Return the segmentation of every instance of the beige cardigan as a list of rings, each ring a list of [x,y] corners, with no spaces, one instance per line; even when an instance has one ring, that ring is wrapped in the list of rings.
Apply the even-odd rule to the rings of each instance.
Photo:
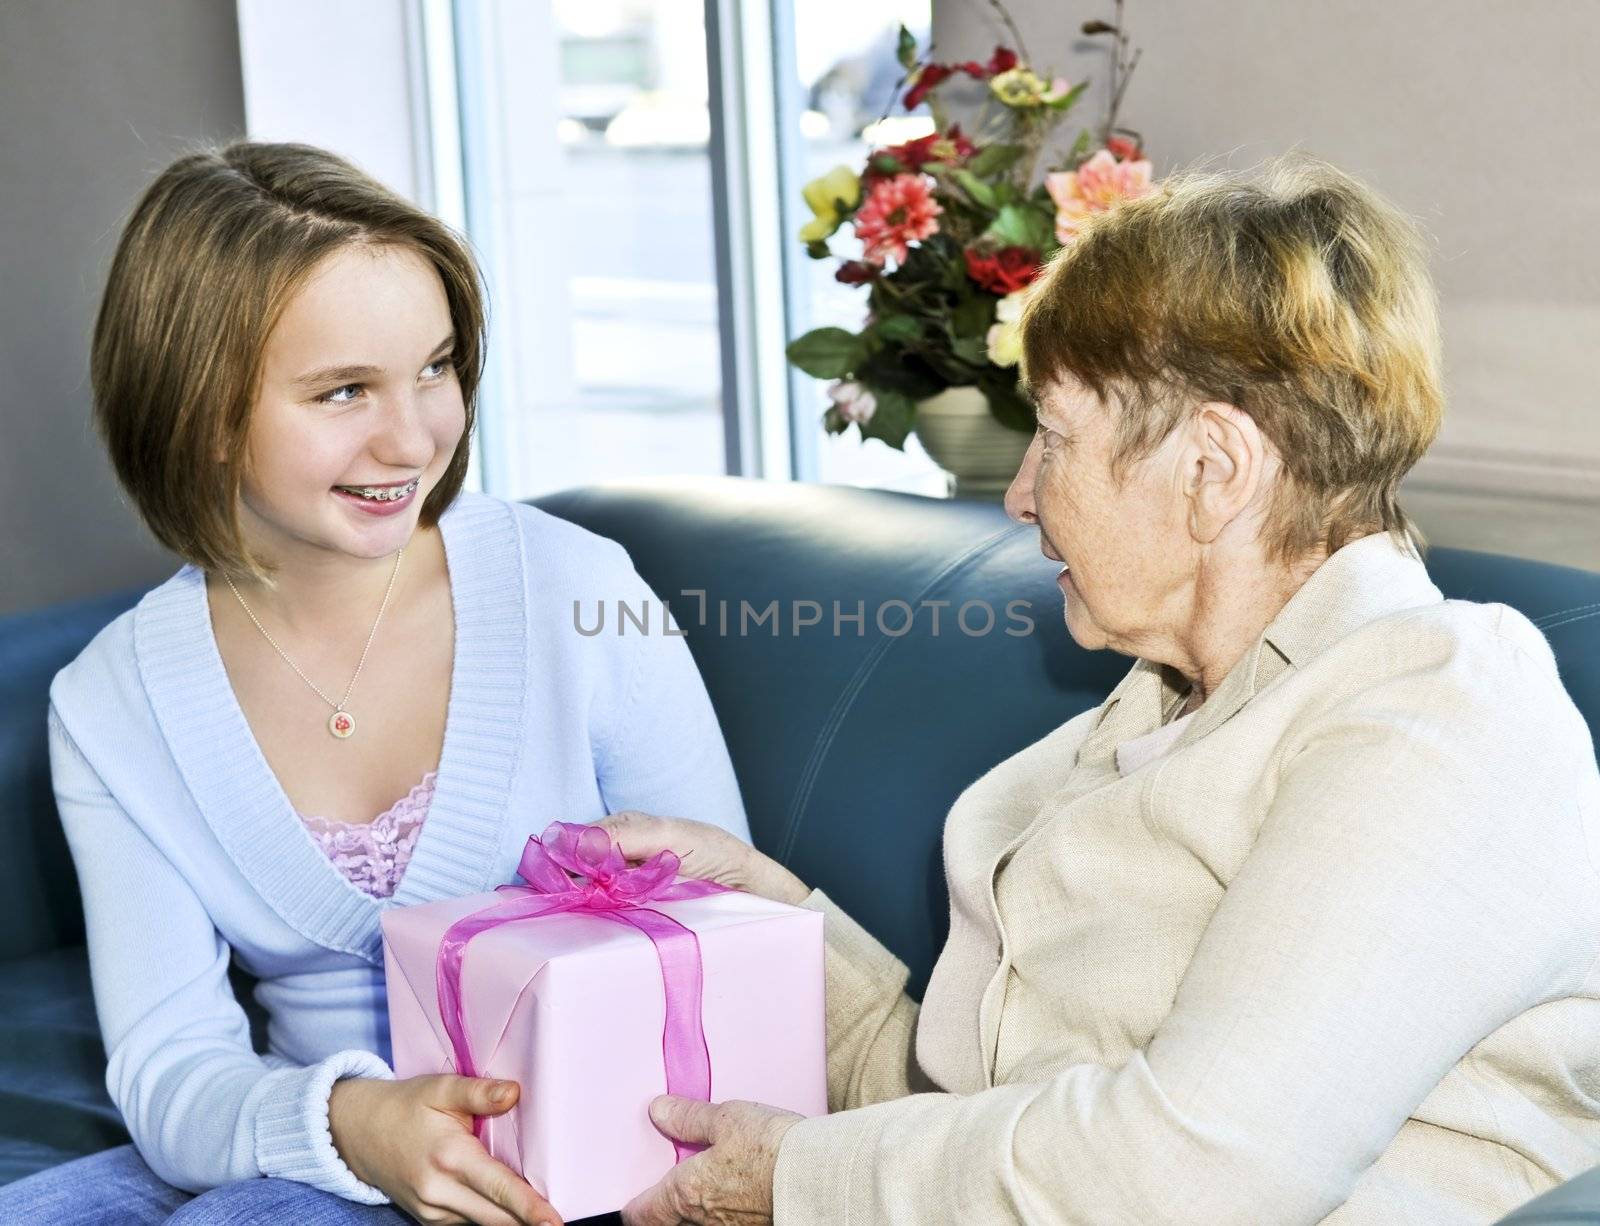
[[[818,890],[806,902],[826,916],[830,1110],[791,1127],[779,1149],[774,1186],[776,1226],[1018,1222],[1093,1226],[1485,1223],[1600,1161],[1600,783],[1589,729],[1563,688],[1547,640],[1524,616],[1504,605],[1444,600],[1416,556],[1380,532],[1342,547],[1308,579],[1161,758],[1120,777],[1114,748],[1157,727],[1185,684],[1168,668],[1139,659],[1107,699],[986,773],[950,809],[943,836],[952,925],[921,1006],[903,992],[908,969]]]

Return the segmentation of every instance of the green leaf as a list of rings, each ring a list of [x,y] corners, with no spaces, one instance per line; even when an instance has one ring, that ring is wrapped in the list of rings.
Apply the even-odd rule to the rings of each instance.
[[[859,365],[854,371],[857,379],[872,389],[875,395],[880,395],[884,390],[902,394],[914,401],[932,396],[948,385],[948,379],[942,377],[933,370],[920,352],[880,350]]]
[[[903,344],[918,339],[922,334],[923,329],[922,322],[913,315],[891,315],[877,319],[872,330],[884,342]]]
[[[994,189],[977,175],[966,169],[955,169],[950,172],[950,177],[978,204],[987,208],[997,208],[999,203]]]
[[[917,45],[915,37],[909,31],[906,26],[901,24],[898,31],[896,57],[901,67],[909,72],[916,63],[917,55]]]
[[[1053,235],[1053,219],[1037,208],[1024,204],[1004,205],[982,236],[998,246],[1020,246],[1042,251]]]
[[[906,168],[899,160],[886,153],[880,153],[873,156],[869,162],[872,169],[885,176],[893,176],[904,172]]]
[[[1032,433],[1037,427],[1037,417],[1033,406],[1022,394],[1018,386],[1015,368],[991,368],[978,384],[989,402],[991,412],[1001,424],[1021,432]]]
[[[954,339],[951,346],[952,353],[961,361],[975,367],[980,367],[988,361],[986,338],[979,336],[962,336]]]
[[[1050,108],[1064,113],[1072,107],[1086,89],[1089,83],[1086,79],[1069,90],[1067,94],[1048,103]]]
[[[865,347],[860,337],[838,327],[824,327],[810,331],[789,344],[786,351],[789,360],[803,371],[819,379],[836,379],[846,377],[863,358]]]
[[[816,260],[830,258],[831,252],[825,241],[817,241],[806,244],[805,249],[808,256]]]
[[[985,338],[988,330],[994,321],[996,304],[998,300],[986,293],[971,296],[960,302],[951,312],[951,328],[955,337]]]
[[[1068,164],[1074,164],[1088,152],[1092,139],[1089,129],[1082,129],[1068,153]]]
[[[954,341],[948,349],[931,349],[924,354],[925,360],[944,386],[953,386],[974,383],[989,364],[986,353],[978,343],[976,338],[964,338]],[[962,351],[969,353],[970,357],[962,356]]]
[[[879,438],[888,445],[901,450],[914,421],[915,408],[913,400],[907,395],[901,392],[873,387],[872,391],[876,401],[876,408],[869,421],[860,427],[863,438]]]
[[[1020,144],[994,144],[985,147],[975,154],[967,163],[967,168],[971,173],[984,178],[989,178],[1010,168],[1023,154],[1024,146]]]
[[[960,288],[965,279],[965,262],[960,244],[943,231],[929,237],[911,249],[904,264],[887,279],[896,283],[896,288],[912,294],[921,288],[933,287]]]

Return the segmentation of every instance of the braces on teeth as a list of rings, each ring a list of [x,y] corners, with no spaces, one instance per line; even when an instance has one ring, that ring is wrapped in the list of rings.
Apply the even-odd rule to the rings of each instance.
[[[418,482],[414,481],[406,485],[397,487],[379,489],[371,487],[337,487],[342,490],[360,495],[371,500],[389,501],[398,499],[407,495],[417,487]]]

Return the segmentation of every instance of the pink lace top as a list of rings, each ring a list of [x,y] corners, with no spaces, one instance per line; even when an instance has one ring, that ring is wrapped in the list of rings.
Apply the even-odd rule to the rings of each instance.
[[[353,823],[317,816],[299,815],[308,830],[339,870],[358,888],[376,897],[388,897],[393,894],[406,868],[433,794],[436,771],[430,771],[403,797],[389,809],[369,822]]]

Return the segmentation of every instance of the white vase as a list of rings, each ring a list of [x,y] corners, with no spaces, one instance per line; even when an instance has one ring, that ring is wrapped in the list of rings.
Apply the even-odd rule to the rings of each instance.
[[[1033,435],[1003,426],[989,410],[987,399],[978,387],[952,387],[917,404],[913,427],[928,455],[954,478],[954,496],[1000,502],[1019,468]]]

